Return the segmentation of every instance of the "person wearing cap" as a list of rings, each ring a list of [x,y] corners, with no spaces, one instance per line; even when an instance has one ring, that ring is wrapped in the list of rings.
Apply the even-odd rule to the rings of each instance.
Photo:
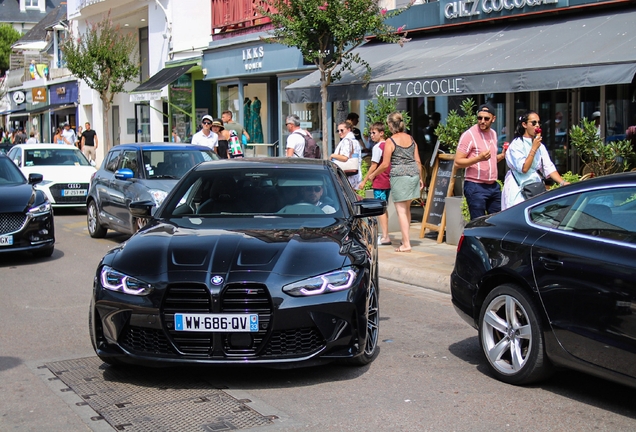
[[[218,144],[218,137],[216,133],[212,132],[211,127],[214,120],[210,115],[205,115],[202,119],[202,129],[192,136],[191,144],[198,145],[206,146],[215,151]]]
[[[455,166],[459,168],[465,168],[464,193],[469,209],[471,219],[487,214],[491,214],[501,211],[501,188],[497,182],[498,176],[497,163],[505,158],[505,149],[501,154],[497,154],[497,134],[491,127],[495,120],[495,109],[491,104],[486,103],[479,106],[477,113],[478,123],[470,128],[461,135],[455,156]]]
[[[596,111],[592,113],[591,117],[594,122],[596,129],[596,135],[600,137],[601,133],[601,128],[600,123],[601,119],[601,115],[600,111]]]
[[[229,131],[225,129],[223,123],[221,119],[215,119],[211,126],[212,131],[218,135],[218,144],[216,150],[218,156],[223,159],[229,159],[229,143],[230,135]]]

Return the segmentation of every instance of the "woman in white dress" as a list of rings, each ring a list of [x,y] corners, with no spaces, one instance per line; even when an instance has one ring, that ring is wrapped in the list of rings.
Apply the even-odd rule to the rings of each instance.
[[[561,186],[569,183],[564,181],[551,160],[547,150],[541,141],[540,119],[537,113],[533,111],[528,111],[518,119],[515,131],[515,137],[508,147],[505,157],[509,170],[506,175],[502,196],[502,210],[524,201],[524,197],[521,192],[524,185],[542,181],[543,177],[549,177]],[[542,173],[541,177],[538,171]]]
[[[347,121],[338,125],[338,132],[341,138],[341,140],[333,153],[329,159],[333,161],[346,162],[353,157],[357,159],[358,170],[356,174],[350,175],[347,176],[350,184],[355,190],[362,180],[361,169],[361,148],[352,131],[352,124],[348,121]]]

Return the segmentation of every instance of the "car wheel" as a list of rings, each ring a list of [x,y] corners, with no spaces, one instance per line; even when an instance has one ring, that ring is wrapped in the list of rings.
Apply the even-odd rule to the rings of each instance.
[[[54,246],[51,246],[45,249],[42,249],[35,251],[32,253],[34,257],[41,258],[47,258],[51,256],[53,254],[54,250]]]
[[[91,200],[88,204],[87,209],[87,225],[89,233],[92,238],[102,238],[106,236],[107,229],[102,226],[99,221],[98,210],[97,206],[95,201]]]
[[[545,354],[544,341],[542,329],[538,319],[538,313],[529,295],[518,286],[507,284],[498,287],[489,293],[484,302],[480,312],[479,325],[479,339],[482,350],[492,374],[499,380],[511,384],[520,385],[536,382],[547,377],[552,370],[552,366]]]
[[[380,320],[379,309],[379,294],[377,288],[377,281],[374,280],[371,284],[367,310],[367,335],[366,342],[363,354],[357,357],[351,359],[347,359],[345,363],[355,366],[364,366],[372,362],[377,357],[378,351],[377,347],[379,335],[379,324]]]

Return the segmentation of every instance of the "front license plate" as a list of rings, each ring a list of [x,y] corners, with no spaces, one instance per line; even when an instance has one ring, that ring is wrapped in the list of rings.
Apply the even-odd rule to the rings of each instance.
[[[11,235],[7,235],[9,236],[0,236],[0,246],[9,246],[13,245],[13,236]]]
[[[180,331],[203,332],[257,332],[259,327],[258,314],[183,314],[177,313],[175,316],[175,330]]]
[[[76,190],[72,189],[70,190],[62,190],[62,196],[86,196],[87,194],[87,190],[85,189],[80,189]]]

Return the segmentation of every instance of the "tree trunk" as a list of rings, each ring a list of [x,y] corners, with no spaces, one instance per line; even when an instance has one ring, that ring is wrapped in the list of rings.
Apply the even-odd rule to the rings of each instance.
[[[111,105],[111,101],[104,95],[99,95],[102,101],[103,107],[102,113],[103,111],[103,139],[105,152],[104,154],[105,156],[112,147],[111,143],[109,127],[109,121],[108,121],[110,110]]]
[[[327,102],[328,104],[328,83],[327,83],[324,71],[321,71],[321,79],[320,83],[321,87],[321,106],[322,128],[322,153],[324,159],[329,159],[330,153],[330,138],[328,131]]]

